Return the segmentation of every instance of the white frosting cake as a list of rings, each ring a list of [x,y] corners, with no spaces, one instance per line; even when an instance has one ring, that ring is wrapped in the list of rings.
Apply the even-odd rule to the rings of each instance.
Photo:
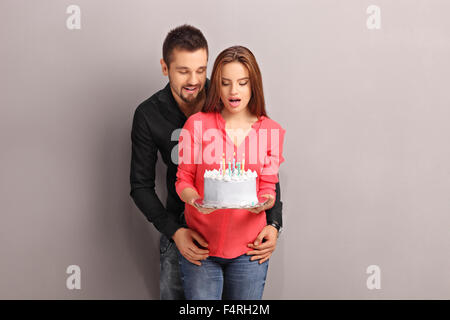
[[[204,195],[203,204],[207,206],[212,206],[216,207],[229,208],[243,207],[248,206],[248,207],[256,205],[258,201],[256,189],[256,184],[257,172],[249,170],[245,171],[237,170],[227,170],[223,171],[214,169],[215,170],[205,170],[204,177]]]

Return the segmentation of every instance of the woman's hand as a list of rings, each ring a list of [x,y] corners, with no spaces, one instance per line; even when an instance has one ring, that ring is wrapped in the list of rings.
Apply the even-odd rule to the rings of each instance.
[[[255,208],[249,209],[249,211],[257,214],[261,212],[269,209],[272,208],[275,202],[275,198],[273,195],[269,194],[265,194],[260,196],[268,199],[268,201],[266,201],[264,205]]]
[[[200,198],[198,196],[197,198],[193,198],[187,203],[193,206],[199,211],[204,214],[209,214],[217,209],[215,208],[203,208],[195,204],[195,201]]]
[[[184,189],[183,189],[180,196],[181,200],[190,205],[194,207],[202,213],[207,214],[211,213],[213,211],[217,209],[210,208],[212,209],[206,208],[200,208],[199,206],[195,205],[195,201],[200,198],[201,198],[197,191],[192,188],[188,187]]]

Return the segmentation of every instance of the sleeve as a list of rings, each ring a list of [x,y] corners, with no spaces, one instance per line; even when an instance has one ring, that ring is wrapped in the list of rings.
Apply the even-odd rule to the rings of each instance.
[[[283,143],[285,134],[285,130],[280,127],[272,128],[269,130],[270,132],[269,144],[267,154],[260,176],[258,197],[264,194],[270,194],[276,197],[276,185],[278,182],[278,172],[280,164],[285,161],[282,155],[283,149]]]
[[[275,186],[276,188],[275,193],[276,191],[275,203],[273,207],[269,209],[266,210],[266,219],[268,224],[275,222],[279,224],[282,228],[282,210],[283,204],[281,200],[281,191],[280,184],[278,181]]]
[[[197,132],[202,129],[197,124],[201,120],[194,121],[192,117],[189,117],[181,131],[178,146],[179,147],[178,154],[178,162],[177,179],[175,183],[176,191],[180,198],[182,191],[186,188],[191,188],[195,190],[199,193],[195,185],[195,178],[197,167],[197,163],[198,157],[201,153],[201,135]]]
[[[138,108],[134,113],[131,136],[132,144],[132,151],[130,171],[130,180],[131,188],[130,195],[133,199],[136,205],[149,221],[153,223],[157,230],[170,239],[177,229],[181,228],[181,225],[173,218],[174,214],[170,214],[166,210],[155,192],[155,169],[158,149],[154,141],[142,110]]]

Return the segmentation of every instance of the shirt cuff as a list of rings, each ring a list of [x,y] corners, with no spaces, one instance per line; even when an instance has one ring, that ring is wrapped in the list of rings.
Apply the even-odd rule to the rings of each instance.
[[[193,189],[199,194],[198,190],[191,184],[185,181],[180,181],[176,183],[176,191],[179,197],[181,198],[181,194],[183,190],[187,188],[191,188]]]
[[[183,227],[181,224],[175,221],[169,216],[169,220],[168,218],[167,221],[166,225],[162,228],[161,227],[160,232],[164,234],[172,243],[173,241],[172,236],[174,235],[177,230]]]

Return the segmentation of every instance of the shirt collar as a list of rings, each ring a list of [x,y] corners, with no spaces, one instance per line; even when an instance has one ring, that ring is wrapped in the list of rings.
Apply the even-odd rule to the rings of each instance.
[[[216,120],[217,126],[220,130],[221,129],[225,130],[226,121],[225,120],[221,114],[220,112],[215,112],[216,116]],[[257,130],[260,128],[263,121],[266,117],[263,115],[259,117],[259,119],[254,123],[253,123],[251,127],[256,130]]]

